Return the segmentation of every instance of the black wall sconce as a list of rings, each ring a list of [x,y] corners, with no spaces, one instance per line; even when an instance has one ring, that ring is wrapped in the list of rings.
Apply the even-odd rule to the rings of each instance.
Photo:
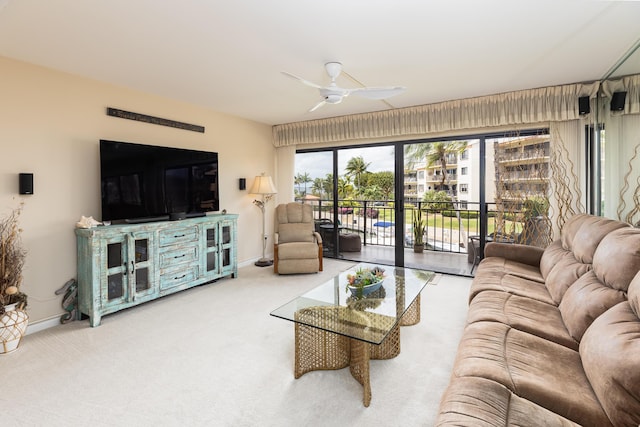
[[[246,188],[246,178],[239,178],[239,190],[245,190]]]
[[[33,173],[19,173],[19,194],[24,195],[32,195],[34,192]]]
[[[626,94],[626,92],[614,92],[611,99],[610,107],[611,111],[623,111],[625,106]]]

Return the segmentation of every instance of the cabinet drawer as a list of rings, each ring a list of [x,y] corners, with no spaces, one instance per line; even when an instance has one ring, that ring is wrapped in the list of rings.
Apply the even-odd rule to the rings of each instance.
[[[160,280],[160,289],[163,290],[179,286],[191,282],[195,282],[198,276],[198,270],[197,266],[192,266],[186,268],[168,269],[164,271],[161,271]]]
[[[159,246],[167,246],[171,245],[197,241],[199,236],[198,230],[198,226],[191,226],[187,227],[184,227],[167,229],[159,231]]]
[[[193,262],[198,259],[198,248],[195,246],[188,246],[184,247],[180,247],[176,249],[170,249],[162,250],[159,255],[159,264],[161,268],[169,267],[173,265]]]

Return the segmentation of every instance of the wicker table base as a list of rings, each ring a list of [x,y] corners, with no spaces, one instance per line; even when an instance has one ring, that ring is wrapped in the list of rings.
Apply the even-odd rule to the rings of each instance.
[[[420,319],[420,295],[416,299],[409,307],[401,319],[391,330],[384,340],[378,345],[372,344],[356,339],[348,337],[350,328],[376,328],[376,323],[385,322],[390,318],[357,311],[344,307],[326,306],[312,307],[299,310],[296,314],[295,333],[295,348],[294,375],[296,379],[308,372],[316,370],[333,370],[342,369],[349,366],[351,374],[363,387],[363,403],[365,407],[369,406],[371,399],[369,364],[369,359],[390,359],[396,357],[400,352],[400,326],[416,325]],[[345,335],[327,331],[315,326],[304,325],[308,322],[315,325],[342,323]]]

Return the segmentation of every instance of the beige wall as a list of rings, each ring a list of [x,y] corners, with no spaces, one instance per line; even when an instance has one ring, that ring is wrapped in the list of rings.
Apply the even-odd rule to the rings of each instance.
[[[247,188],[252,184],[254,176],[264,172],[275,175],[275,150],[271,142],[270,126],[219,113],[208,109],[97,82],[0,57],[0,216],[24,200],[24,208],[20,223],[23,230],[23,241],[28,253],[24,276],[23,291],[28,294],[31,323],[54,318],[62,314],[61,299],[53,293],[68,280],[76,276],[76,245],[73,227],[82,214],[100,219],[99,140],[104,139],[214,151],[219,152],[221,209],[239,214],[238,259],[241,264],[261,257],[261,227],[260,212],[252,203],[252,197],[245,191],[238,190],[238,178],[247,177]],[[106,106],[204,126],[205,134],[106,116]],[[18,176],[20,172],[34,172],[34,196],[18,196]],[[268,234],[273,221],[271,215],[267,220]]]

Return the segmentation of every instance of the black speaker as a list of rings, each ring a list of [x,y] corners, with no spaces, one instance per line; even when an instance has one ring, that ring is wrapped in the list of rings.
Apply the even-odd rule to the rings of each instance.
[[[614,92],[612,97],[610,107],[612,112],[613,111],[623,111],[625,106],[626,92]]]
[[[579,97],[578,101],[579,107],[579,114],[581,115],[585,115],[590,113],[590,98],[587,96],[582,96],[584,97]]]
[[[246,188],[246,178],[239,178],[239,190],[245,190]]]
[[[31,173],[19,173],[19,194],[30,195],[34,193],[33,174]]]

